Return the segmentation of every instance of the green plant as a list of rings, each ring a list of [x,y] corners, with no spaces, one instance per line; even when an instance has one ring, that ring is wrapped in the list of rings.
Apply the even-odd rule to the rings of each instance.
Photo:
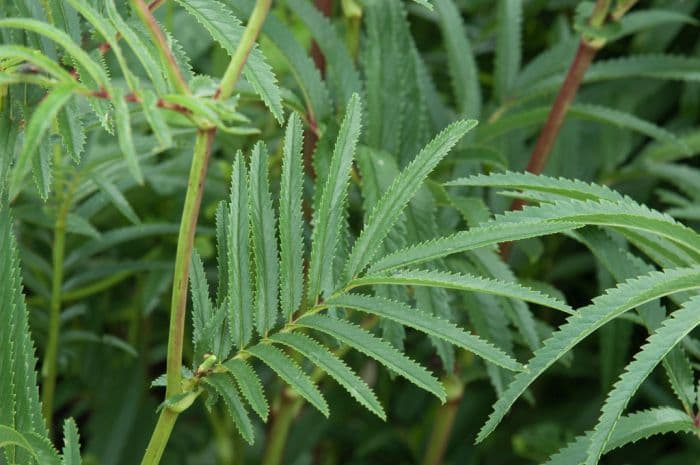
[[[473,462],[600,463],[602,455],[644,438],[673,432],[698,433],[697,339],[700,236],[697,232],[697,112],[685,101],[697,102],[698,60],[663,52],[686,52],[697,39],[696,3],[635,11],[635,0],[583,2],[575,9],[509,0],[464,5],[454,1],[355,0],[327,2],[253,0],[100,1],[0,1],[0,270],[0,311],[7,324],[0,327],[0,457],[8,463],[244,463],[247,454],[265,465],[312,462],[300,455],[314,448],[314,463],[369,463],[393,447],[404,447],[400,462],[467,463],[450,439],[461,427],[472,431],[485,406],[493,409],[469,454]],[[565,413],[541,406],[496,428],[520,398],[567,402],[534,388],[543,373],[572,381]],[[330,378],[378,419],[390,421],[355,434],[350,417],[362,417],[326,378]],[[690,463],[698,441],[675,435],[658,443],[676,447],[665,463]],[[548,38],[525,27],[535,14],[558,24]],[[61,455],[51,446],[58,417],[72,417],[63,423],[64,447]],[[42,352],[39,401],[32,335]],[[661,454],[651,446],[630,455],[637,461]],[[166,388],[163,398],[143,394],[149,386]],[[590,382],[599,386],[603,402],[591,396]],[[653,372],[661,364],[670,389]],[[77,424],[87,447],[79,454]],[[601,349],[583,340],[596,333]],[[533,35],[535,46],[522,43],[523,33]],[[637,338],[645,340],[631,362]],[[683,82],[682,95],[668,80]],[[511,449],[493,445],[512,439]],[[644,81],[630,91],[629,79]]]

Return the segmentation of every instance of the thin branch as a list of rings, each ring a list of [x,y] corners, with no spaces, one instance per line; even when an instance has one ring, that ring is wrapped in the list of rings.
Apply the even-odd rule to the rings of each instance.
[[[570,106],[574,100],[582,82],[585,74],[599,49],[604,46],[604,42],[596,39],[590,39],[583,35],[580,41],[575,55],[548,115],[547,119],[538,136],[527,166],[526,171],[539,175],[544,169]],[[597,0],[588,23],[593,27],[601,27],[608,18],[608,13],[611,0]],[[508,258],[512,246],[511,242],[501,243],[501,255],[504,260]],[[511,206],[511,210],[520,210],[524,205],[524,201],[520,199],[515,199]]]
[[[152,12],[143,0],[132,0],[133,7],[143,23],[149,31],[159,52],[161,58],[167,69],[169,76],[179,93],[189,94],[190,90],[187,84],[171,49],[168,44],[165,36],[158,24]]]

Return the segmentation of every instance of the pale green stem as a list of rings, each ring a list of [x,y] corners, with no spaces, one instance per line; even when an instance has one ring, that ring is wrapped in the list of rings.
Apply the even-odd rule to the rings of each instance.
[[[256,4],[252,12],[247,26],[241,38],[241,40],[221,80],[219,89],[215,98],[226,99],[232,95],[235,85],[239,78],[250,52],[254,46],[257,38],[261,30],[270,8],[272,0],[257,0]]]
[[[55,188],[59,190],[58,201],[58,208],[56,212],[52,250],[52,272],[51,297],[49,309],[49,325],[47,343],[45,351],[42,369],[42,412],[48,428],[49,435],[51,435],[53,424],[53,413],[57,374],[57,364],[60,321],[64,267],[66,228],[66,220],[70,204],[69,199],[71,192],[59,193],[63,186],[61,170],[61,144],[55,144],[53,148],[54,152],[54,165],[56,169],[56,177]]]
[[[169,330],[166,381],[166,399],[182,392],[181,381],[181,371],[189,269],[195,233],[212,145],[216,129],[200,129],[197,134],[180,227],[175,263]],[[222,80],[215,98],[229,98],[250,52],[254,45],[270,6],[271,0],[258,0],[245,31]],[[142,465],[158,465],[177,417],[178,413],[166,407],[161,412],[159,419],[142,461]],[[134,0],[136,5],[141,5],[141,12],[148,22],[154,36],[164,37],[143,0]],[[160,46],[167,48],[160,53],[172,57],[172,53],[163,40]]]

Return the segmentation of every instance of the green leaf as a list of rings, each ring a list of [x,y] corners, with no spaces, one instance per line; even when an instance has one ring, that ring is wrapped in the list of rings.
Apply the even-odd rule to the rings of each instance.
[[[12,232],[12,221],[6,193],[0,196],[0,277],[0,299],[4,323],[0,325],[0,400],[0,425],[24,433],[35,432],[45,437],[47,433],[41,410],[35,367],[36,363],[34,347],[30,333],[27,310],[22,286],[20,265],[16,242]],[[29,462],[28,453],[17,450],[15,455],[11,450],[8,455],[16,458],[16,463]]]
[[[230,197],[226,218],[223,222],[226,227],[225,235],[227,239],[228,301],[230,306],[229,323],[234,344],[240,349],[248,344],[252,335],[253,319],[251,284],[250,279],[248,197],[247,176],[242,154],[240,150],[236,155],[233,165],[231,178]]]
[[[329,417],[329,409],[326,401],[312,381],[301,369],[294,361],[277,348],[265,343],[261,343],[254,346],[247,348],[246,351],[266,364],[296,391],[325,416]]]
[[[331,88],[335,93],[336,101],[345,103],[352,100],[354,93],[361,92],[363,86],[358,72],[355,68],[353,59],[345,44],[343,37],[335,28],[328,18],[317,9],[314,4],[305,0],[284,0],[287,6],[304,24],[320,48],[327,63],[328,81]]]
[[[527,172],[516,172],[508,171],[503,173],[494,173],[487,175],[479,174],[472,176],[458,179],[445,183],[446,186],[476,187],[481,186],[515,189],[526,192],[536,192],[546,194],[549,201],[566,199],[583,200],[599,200],[620,201],[626,198],[621,194],[603,185],[590,183],[575,179],[555,178],[543,175],[538,175]]]
[[[527,364],[528,372],[518,374],[503,394],[493,406],[493,411],[479,433],[476,441],[480,442],[493,431],[515,401],[542,373],[565,354],[571,351],[577,344],[608,322],[630,310],[643,304],[667,295],[700,287],[700,267],[690,267],[651,273],[626,281],[596,298],[592,304],[579,310],[547,340],[541,348],[536,351],[533,357]]]
[[[229,374],[221,373],[214,373],[204,377],[204,382],[214,388],[216,392],[220,395],[227,407],[233,421],[244,440],[249,444],[253,445],[254,439],[254,435],[253,426],[246,410],[236,390],[233,378]]]
[[[99,12],[88,3],[81,0],[66,0],[69,4],[85,18],[95,30],[109,45],[121,69],[126,82],[131,91],[136,92],[139,87],[137,82],[134,76],[130,70],[121,50],[117,37],[117,30],[104,18],[102,13]]]
[[[386,415],[375,394],[360,377],[347,366],[344,362],[315,340],[302,334],[286,332],[288,333],[278,333],[270,337],[271,341],[288,346],[298,352],[311,361],[337,381],[349,394],[370,411],[385,421]]]
[[[423,242],[392,253],[375,261],[367,271],[372,274],[412,265],[444,257],[449,255],[505,242],[552,234],[577,228],[582,226],[574,223],[544,222],[534,222],[506,223],[489,222],[481,226],[440,238]]]
[[[284,23],[274,14],[268,14],[262,32],[280,51],[284,56],[292,74],[303,95],[309,115],[309,119],[315,121],[323,121],[331,111],[332,103],[327,87],[319,71],[308,52],[296,38],[291,28]],[[227,0],[226,4],[241,16],[249,16],[255,4],[255,0]]]
[[[340,233],[341,225],[344,218],[345,203],[348,182],[356,145],[359,137],[361,121],[361,106],[359,97],[355,93],[348,104],[345,117],[339,132],[328,173],[318,205],[318,209],[314,213],[313,223],[312,246],[308,276],[308,287],[307,298],[309,303],[313,304],[324,288],[331,286],[324,285],[332,276],[332,260],[335,255]]]
[[[448,67],[452,83],[455,98],[460,115],[469,118],[479,118],[481,109],[481,93],[478,75],[478,70],[471,45],[466,33],[461,14],[453,0],[435,0],[435,9],[439,18],[439,23],[448,57]]]
[[[497,13],[498,26],[496,34],[496,42],[494,76],[494,92],[496,99],[502,102],[508,97],[519,71],[521,60],[521,44],[523,4],[522,0],[498,0]]]
[[[82,153],[84,149],[86,137],[85,133],[85,129],[81,120],[77,105],[73,101],[69,101],[59,112],[57,116],[58,130],[61,137],[64,149],[68,152],[72,160],[76,163],[80,161]]]
[[[609,394],[602,408],[602,412],[597,424],[593,431],[587,453],[586,465],[593,465],[597,464],[624,410],[645,379],[650,375],[652,371],[673,348],[696,327],[700,324],[700,298],[696,296],[684,303],[682,307],[674,312],[649,338],[647,342],[635,356],[634,360],[629,364]]]
[[[209,295],[209,290],[204,268],[200,257],[196,250],[192,254],[191,270],[190,273],[190,280],[192,303],[193,341],[195,347],[200,346],[206,325],[213,316],[212,304]]]
[[[57,79],[61,83],[66,84],[74,82],[73,77],[57,63],[39,51],[31,48],[19,45],[2,44],[0,47],[0,57],[7,59],[15,59],[25,61],[36,66],[46,73],[50,74]]]
[[[64,443],[62,454],[62,465],[81,465],[80,448],[78,429],[76,424],[73,418],[69,418],[64,421],[63,429]]]
[[[534,303],[550,308],[556,309],[568,314],[576,314],[574,310],[565,303],[534,290],[520,285],[516,283],[470,275],[428,270],[400,270],[391,274],[379,275],[370,275],[352,280],[346,289],[351,289],[355,287],[369,285],[384,284],[439,287],[471,292],[480,292],[502,296]]]
[[[380,297],[374,297],[351,294],[331,298],[326,305],[350,308],[396,321],[405,326],[411,327],[425,333],[436,337],[467,350],[484,359],[496,365],[515,371],[522,371],[523,367],[511,357],[481,338],[465,331],[446,320],[410,307],[402,303],[393,301]]]
[[[347,279],[357,276],[366,266],[372,258],[389,231],[399,218],[404,208],[422,185],[427,176],[448,153],[455,144],[471,129],[476,126],[477,122],[473,120],[455,122],[434,138],[398,176],[373,208],[365,225],[352,250],[345,267],[345,275]]]
[[[682,411],[668,407],[660,407],[631,414],[620,418],[605,448],[605,453],[620,447],[658,434],[677,433],[693,433],[695,429],[692,418]],[[584,436],[579,436],[572,442],[552,456],[544,465],[568,465],[581,463],[586,460],[587,449],[590,444],[591,431]]]
[[[145,70],[151,82],[158,93],[164,93],[169,90],[157,57],[151,53],[152,49],[148,44],[141,40],[139,36],[120,15],[116,7],[114,0],[109,0],[105,2],[107,13],[112,24],[116,30],[118,30],[120,35],[129,46]],[[138,89],[139,95],[146,95],[140,89]]]
[[[429,0],[413,0],[414,2],[419,4],[432,11],[433,10],[433,6],[430,2]]]
[[[33,159],[39,156],[38,152],[40,145],[48,133],[59,111],[69,100],[76,85],[74,84],[56,86],[39,104],[32,114],[24,132],[24,142],[21,153],[15,163],[10,184],[10,197],[13,198],[19,194],[25,177],[33,163]]]
[[[128,201],[117,187],[107,179],[98,171],[93,171],[90,175],[92,179],[115,207],[120,212],[130,221],[134,224],[140,224],[140,219]]]
[[[617,40],[623,37],[634,34],[643,30],[657,27],[671,23],[680,23],[698,26],[700,22],[696,19],[692,17],[676,11],[659,9],[646,9],[639,11],[633,11],[626,14],[619,20],[620,30],[609,40]]]
[[[118,88],[113,88],[113,101],[115,109],[115,119],[119,146],[125,159],[128,168],[133,177],[139,184],[143,184],[143,175],[139,163],[133,140],[129,109],[125,99],[124,91]]]
[[[298,308],[301,302],[303,287],[303,263],[304,247],[302,205],[303,185],[304,177],[302,165],[302,158],[303,138],[301,121],[297,113],[293,113],[289,119],[285,133],[280,190],[279,216],[281,287],[280,297],[283,317],[288,320]]]
[[[103,69],[77,44],[64,32],[45,22],[32,19],[22,18],[5,18],[0,20],[0,28],[21,29],[33,32],[47,37],[63,47],[85,70],[98,84],[109,89],[109,80]]]
[[[502,242],[522,239],[574,229],[588,225],[598,225],[616,229],[628,236],[638,237],[637,233],[645,233],[664,238],[682,247],[685,252],[700,257],[700,236],[693,230],[677,222],[669,216],[650,209],[629,199],[621,201],[560,201],[535,207],[527,207],[519,211],[509,212],[479,227],[435,240],[422,243],[396,252],[380,259],[370,267],[369,272],[377,272],[414,264],[477,248]]]
[[[0,449],[7,448],[14,446],[20,447],[30,453],[34,459],[38,462],[39,458],[31,445],[23,435],[14,429],[4,425],[0,425]]]
[[[155,136],[159,143],[161,148],[168,148],[173,146],[173,139],[169,128],[157,105],[158,97],[152,92],[148,90],[144,90],[141,95],[141,107],[148,122]]]
[[[244,32],[244,28],[238,18],[236,18],[226,6],[215,0],[177,0],[198,22],[208,30],[212,37],[216,41],[232,56],[235,52]],[[280,90],[277,86],[276,78],[271,68],[267,63],[257,44],[251,51],[243,71],[244,76],[250,83],[279,122],[283,122],[283,113]]]
[[[236,381],[240,391],[249,403],[253,409],[260,417],[263,421],[267,421],[269,411],[269,407],[260,379],[251,366],[245,361],[241,359],[232,359],[223,363],[224,367],[232,374]]]
[[[318,314],[301,317],[294,325],[315,329],[327,334],[369,356],[417,386],[432,393],[444,403],[446,397],[445,390],[441,383],[423,367],[407,357],[385,341],[374,336],[360,327],[346,321]]]
[[[266,147],[260,142],[255,145],[252,152],[249,172],[250,204],[250,219],[252,240],[256,274],[255,310],[256,319],[255,323],[258,333],[264,337],[275,325],[278,314],[279,274],[279,260],[275,220],[269,186]]]

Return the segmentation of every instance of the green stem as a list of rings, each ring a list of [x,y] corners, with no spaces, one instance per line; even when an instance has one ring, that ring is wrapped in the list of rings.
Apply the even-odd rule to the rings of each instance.
[[[59,144],[55,144],[53,148],[54,152],[54,163],[56,175],[55,187],[59,191],[58,200],[58,207],[56,214],[52,251],[52,273],[51,296],[49,311],[49,326],[47,344],[42,369],[42,412],[48,428],[49,435],[51,435],[53,424],[53,412],[57,374],[57,363],[60,321],[64,267],[66,229],[66,221],[70,205],[69,199],[72,192],[61,193],[60,189],[63,189],[61,166],[61,148]]]
[[[53,421],[53,410],[57,373],[57,357],[60,323],[61,301],[61,290],[63,279],[63,265],[65,246],[65,216],[61,210],[56,220],[54,232],[52,258],[53,262],[52,269],[52,289],[49,316],[49,324],[48,337],[42,372],[43,377],[42,390],[42,409],[50,434],[52,429]]]
[[[279,407],[273,417],[271,422],[271,426],[267,435],[267,439],[266,446],[261,465],[279,465],[282,463],[283,455],[290,428],[294,420],[303,404],[303,399],[290,389],[285,388],[282,392]]]
[[[450,375],[445,381],[447,396],[447,401],[436,410],[433,428],[422,464],[425,465],[441,465],[443,461],[444,456],[450,437],[455,418],[463,395],[463,382],[454,375]]]
[[[182,392],[181,379],[181,371],[189,269],[195,233],[213,140],[216,133],[216,129],[200,129],[197,133],[183,210],[176,253],[169,328],[166,379],[166,399]],[[270,8],[271,0],[258,0],[239,44],[223,77],[215,98],[225,99],[231,96],[237,80],[261,30],[265,18]],[[165,406],[161,413],[141,464],[146,465],[157,465],[165,448],[178,414]],[[172,58],[172,53],[165,42],[162,33],[143,0],[134,0],[135,4],[141,8],[140,14],[151,30],[153,36],[163,38],[159,45],[164,56]],[[181,91],[190,92],[185,86]],[[175,64],[174,70],[180,71]]]
[[[253,47],[269,11],[272,0],[257,0],[256,4],[252,12],[247,26],[241,38],[241,40],[221,80],[220,86],[214,98],[227,99],[232,95],[235,85],[239,78],[249,54]]]
[[[149,6],[142,0],[132,0],[132,4],[135,11],[143,23],[149,31],[159,52],[162,62],[166,66],[169,78],[179,93],[188,94],[190,93],[187,83],[184,78],[175,58],[173,53],[168,44],[164,34],[160,28]]]

